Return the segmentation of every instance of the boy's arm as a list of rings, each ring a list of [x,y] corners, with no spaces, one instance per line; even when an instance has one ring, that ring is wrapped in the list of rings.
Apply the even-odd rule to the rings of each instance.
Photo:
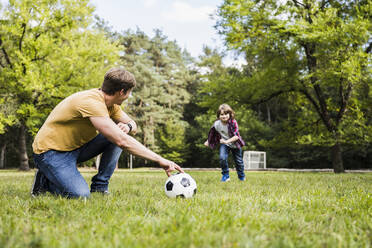
[[[219,134],[216,130],[214,126],[212,126],[208,134],[208,138],[206,142],[203,144],[213,149],[218,145],[220,139],[220,135]]]
[[[240,139],[239,138],[239,137],[235,135],[235,136],[232,137],[227,140],[221,139],[220,138],[220,143],[225,144],[233,143],[234,142]]]

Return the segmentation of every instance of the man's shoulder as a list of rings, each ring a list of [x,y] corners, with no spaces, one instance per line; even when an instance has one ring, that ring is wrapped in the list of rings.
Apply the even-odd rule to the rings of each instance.
[[[101,116],[109,116],[108,110],[106,105],[105,104],[104,97],[102,93],[102,92],[97,89],[91,89],[89,90],[81,91],[74,94],[72,101],[70,103],[71,108],[72,108],[79,113],[82,117]]]
[[[81,97],[86,97],[90,98],[89,97],[95,98],[99,97],[97,98],[103,98],[103,94],[102,93],[99,89],[93,88],[94,89],[90,89],[82,91],[77,92],[72,95],[72,96]]]
[[[95,101],[104,102],[104,98],[102,93],[97,89],[90,89],[88,90],[80,91],[75,93],[71,95],[66,100],[76,103],[80,103],[88,101]]]
[[[94,113],[98,111],[98,110],[107,112],[107,110],[104,99],[103,94],[97,89],[90,89],[88,90],[80,91],[73,94],[68,97],[64,100],[63,108],[71,109],[71,111],[84,112]]]

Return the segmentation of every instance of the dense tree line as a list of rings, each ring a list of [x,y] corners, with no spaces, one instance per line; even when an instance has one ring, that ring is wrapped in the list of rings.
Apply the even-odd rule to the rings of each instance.
[[[0,25],[0,168],[15,167],[26,170],[33,165],[30,159],[32,139],[52,108],[63,98],[77,91],[100,86],[105,71],[110,67],[120,65],[134,73],[138,84],[130,98],[123,105],[123,109],[137,121],[139,128],[136,138],[150,148],[186,167],[219,167],[218,155],[202,145],[215,118],[217,107],[224,102],[230,104],[236,112],[241,134],[247,143],[246,150],[262,150],[267,152],[268,167],[317,168],[334,168],[336,173],[353,168],[372,168],[372,95],[371,58],[372,4],[368,1],[349,2],[341,1],[252,1],[224,0],[219,7],[216,27],[225,39],[227,49],[232,49],[244,56],[245,63],[240,68],[223,65],[224,53],[206,46],[200,58],[193,58],[174,41],[170,41],[160,30],[155,30],[153,37],[139,30],[125,30],[115,33],[102,19],[93,16],[94,7],[88,1],[58,0],[13,0],[1,10]],[[133,166],[153,166],[146,161],[136,158]],[[120,161],[120,167],[126,167],[128,155],[124,153]]]
[[[287,141],[291,144],[330,147],[332,164],[335,172],[344,172],[342,153],[342,146],[349,145],[365,146],[371,142],[371,125],[364,102],[370,97],[371,76],[372,22],[372,1],[296,1],[251,1],[227,0],[219,7],[217,27],[228,45],[244,54],[248,63],[246,68],[251,76],[236,80],[240,87],[232,86],[228,88],[239,89],[232,92],[232,98],[239,98],[239,104],[253,104],[266,103],[275,98],[285,96],[289,104],[286,120],[281,123],[283,128],[275,138],[276,142]]]
[[[14,127],[14,146],[19,156],[19,168],[26,170],[29,168],[30,140],[43,122],[52,108],[63,98],[76,91],[98,86],[100,77],[103,71],[118,60],[118,46],[107,39],[102,32],[90,28],[93,21],[92,15],[94,8],[90,5],[88,0],[78,1],[61,0],[57,1],[27,1],[9,1],[8,7],[2,11],[0,27],[0,44],[1,48],[0,59],[0,80],[1,108],[6,110],[0,114],[0,132],[4,134],[10,126]]]

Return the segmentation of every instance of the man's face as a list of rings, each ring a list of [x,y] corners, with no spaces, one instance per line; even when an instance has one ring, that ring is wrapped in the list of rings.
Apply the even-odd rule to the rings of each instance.
[[[115,104],[120,105],[127,99],[128,99],[131,94],[132,90],[133,89],[131,89],[126,92],[123,91],[125,90],[121,90],[120,92],[115,93],[116,95],[116,99]]]

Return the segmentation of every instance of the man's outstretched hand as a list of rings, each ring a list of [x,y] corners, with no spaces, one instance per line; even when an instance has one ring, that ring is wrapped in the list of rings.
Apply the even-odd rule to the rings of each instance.
[[[176,170],[182,173],[184,173],[184,172],[181,167],[172,161],[162,158],[159,162],[159,164],[165,171],[168,177],[170,177],[172,171],[176,171]]]

